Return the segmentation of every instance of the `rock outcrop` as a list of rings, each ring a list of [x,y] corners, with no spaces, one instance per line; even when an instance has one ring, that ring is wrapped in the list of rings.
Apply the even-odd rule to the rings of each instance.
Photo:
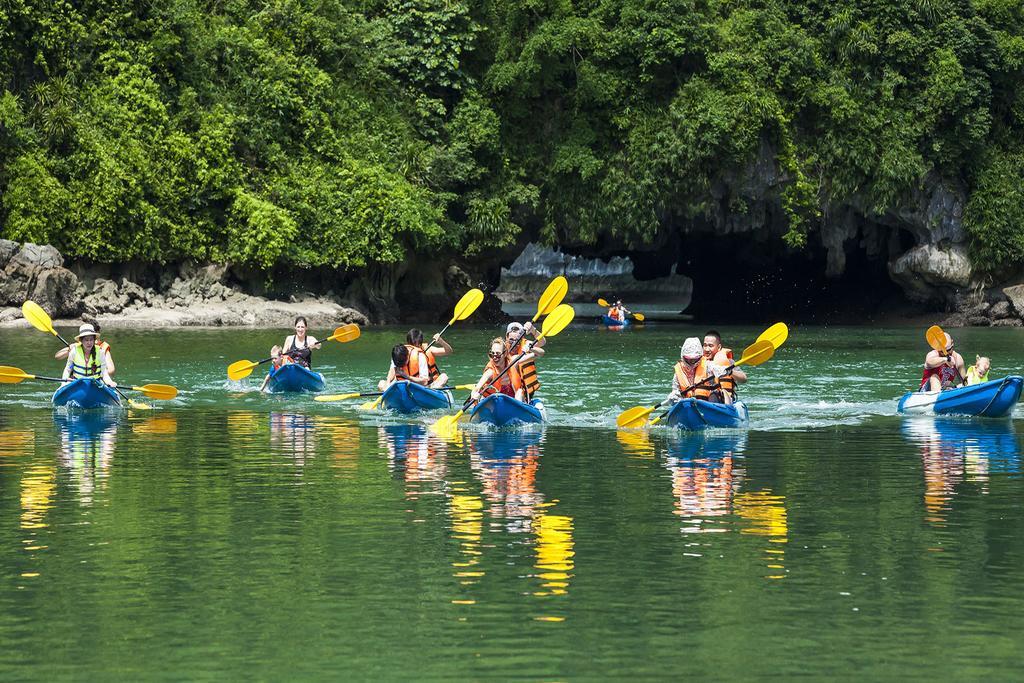
[[[26,300],[31,299],[56,316],[77,316],[83,309],[79,281],[76,275],[66,268],[61,254],[52,246],[43,246],[27,243],[23,245],[7,240],[0,240],[0,266],[3,270],[3,276],[0,280],[0,306],[19,307]]]

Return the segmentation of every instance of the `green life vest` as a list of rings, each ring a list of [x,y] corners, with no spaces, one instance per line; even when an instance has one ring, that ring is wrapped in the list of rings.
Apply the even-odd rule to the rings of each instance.
[[[85,356],[82,343],[78,342],[71,345],[70,356],[72,365],[71,374],[71,378],[88,377],[102,377],[105,358],[102,351],[95,344],[88,359]]]

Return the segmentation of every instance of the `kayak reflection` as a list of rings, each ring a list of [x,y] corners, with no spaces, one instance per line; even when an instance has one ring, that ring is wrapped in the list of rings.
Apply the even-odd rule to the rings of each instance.
[[[979,483],[986,494],[990,474],[997,473],[1019,474],[1020,470],[1020,450],[1012,421],[960,420],[927,416],[919,416],[903,420],[901,429],[906,439],[918,445],[921,454],[925,483],[924,501],[927,522],[943,525],[957,488],[964,480]]]
[[[446,457],[448,445],[444,440],[432,435],[423,424],[388,424],[378,427],[378,445],[387,453],[389,471],[397,478],[402,477],[406,482],[405,495],[411,499],[426,494],[436,494],[442,490],[447,472]]]
[[[60,466],[69,470],[77,486],[81,502],[87,505],[92,503],[94,493],[105,485],[114,454],[118,425],[122,417],[119,413],[107,411],[54,411],[54,421],[59,430],[61,447],[59,457]]]
[[[743,456],[747,446],[747,433],[722,432],[699,435],[680,433],[666,443],[666,466],[672,474],[675,513],[684,520],[681,530],[683,534],[721,533],[736,529],[740,534],[767,538],[768,544],[763,550],[768,579],[785,579],[785,545],[788,541],[788,523],[784,497],[765,488],[754,491],[741,491],[746,479]]]

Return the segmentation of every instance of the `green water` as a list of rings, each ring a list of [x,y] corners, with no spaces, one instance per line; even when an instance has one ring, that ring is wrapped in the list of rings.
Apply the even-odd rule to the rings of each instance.
[[[450,442],[430,436],[420,421],[360,413],[353,404],[317,404],[307,398],[260,395],[257,374],[241,385],[227,382],[223,368],[234,359],[260,359],[286,331],[109,331],[121,383],[175,383],[182,396],[151,411],[69,416],[49,408],[49,384],[0,385],[0,679],[221,678],[295,679],[496,678],[695,677],[719,679],[776,676],[1016,678],[1024,637],[1024,495],[1016,421],[907,420],[895,414],[895,398],[915,383],[926,348],[921,330],[795,328],[775,359],[753,371],[745,392],[752,429],[685,437],[660,427],[648,433],[615,431],[614,415],[633,404],[653,403],[667,391],[681,338],[700,329],[660,326],[614,333],[579,324],[552,340],[539,369],[551,424],[542,429],[499,432],[468,430]],[[351,345],[335,344],[314,357],[332,392],[370,389],[385,370],[396,329],[372,329]],[[1024,331],[971,330],[956,334],[960,351],[993,356],[993,377],[1024,368]],[[1,330],[0,361],[40,374],[59,374],[52,340],[32,330]],[[459,354],[444,366],[457,383],[474,381],[494,329],[463,327],[451,334]],[[725,337],[742,349],[760,330],[728,328]]]

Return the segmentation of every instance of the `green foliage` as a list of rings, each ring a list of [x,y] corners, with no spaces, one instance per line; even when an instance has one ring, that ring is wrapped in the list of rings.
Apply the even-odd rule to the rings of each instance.
[[[964,182],[972,194],[967,216],[977,252],[993,268],[1019,258],[1024,225],[1009,198],[1021,190],[1018,142],[1024,128],[1024,11],[1016,0],[842,0],[826,3],[773,0],[514,0],[474,3],[457,0],[232,0],[211,4],[187,0],[141,5],[115,0],[82,3],[12,0],[0,7],[0,235],[54,243],[71,255],[101,260],[229,259],[261,267],[357,267],[398,262],[412,254],[485,254],[530,235],[572,246],[611,240],[628,248],[662,242],[678,225],[711,224],[763,200],[781,209],[768,212],[790,246],[801,247],[818,226],[824,206],[847,203],[881,214],[905,202],[931,176]]]

